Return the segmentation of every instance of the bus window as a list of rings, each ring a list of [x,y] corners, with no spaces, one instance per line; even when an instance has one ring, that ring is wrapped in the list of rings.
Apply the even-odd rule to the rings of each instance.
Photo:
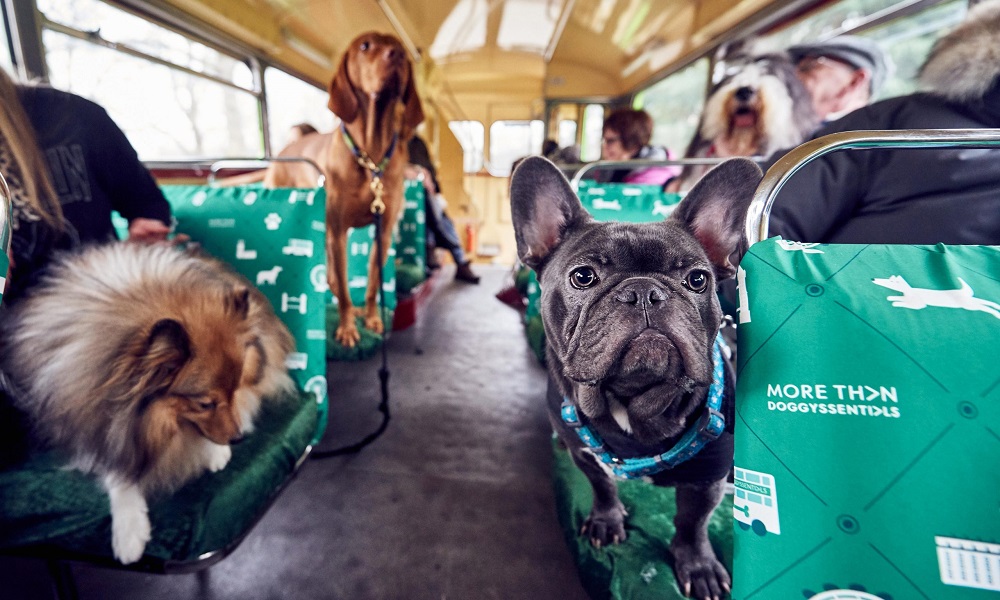
[[[259,117],[259,104],[253,90],[253,77],[248,65],[231,56],[96,0],[79,0],[69,3],[58,0],[40,0],[38,6],[43,15],[43,45],[51,84],[93,100],[105,108],[127,135],[143,160],[188,158],[210,156],[262,156],[263,148]],[[113,48],[113,44],[124,45],[125,51]]]
[[[894,65],[885,84],[873,101],[908,94],[916,89],[917,71],[942,31],[946,31],[963,19],[967,8],[967,0],[955,0],[939,3],[914,13],[901,10],[910,8],[914,2],[907,0],[864,0],[857,2],[837,2],[805,18],[766,37],[767,47],[780,49],[809,40],[826,39],[845,33],[870,37],[875,40],[892,61]],[[900,9],[902,16],[893,19],[893,13]]]
[[[580,159],[584,162],[599,160],[601,155],[601,139],[603,127],[604,115],[604,107],[599,104],[590,104],[585,107],[583,113],[583,134],[581,142],[581,148]]]
[[[449,127],[462,147],[463,151],[463,169],[465,173],[476,173],[483,167],[483,159],[485,132],[483,124],[477,121],[449,121]]]
[[[558,124],[558,131],[557,142],[560,148],[576,145],[577,127],[577,122],[572,120],[561,120]]]
[[[914,92],[919,68],[927,57],[934,42],[940,35],[942,31],[948,31],[963,20],[968,6],[966,0],[955,0],[927,8],[917,13],[896,19],[863,33],[878,42],[880,46],[890,57],[895,67],[878,97],[885,98],[899,96]]]
[[[277,154],[288,143],[288,135],[292,126],[305,122],[310,124],[321,132],[329,132],[340,123],[327,107],[328,97],[326,92],[304,81],[275,68],[266,68],[265,73],[265,87],[267,98],[271,146],[273,153]]]
[[[0,67],[10,73],[14,73],[12,55],[11,41],[6,22],[0,18],[0,28],[2,28],[5,36],[0,41]]]
[[[703,58],[667,77],[638,94],[633,104],[633,108],[646,110],[653,119],[654,127],[651,143],[668,147],[676,156],[682,156],[696,131],[704,104],[709,74],[709,58]]]
[[[490,157],[488,168],[491,175],[501,177],[509,175],[514,161],[525,156],[540,153],[543,141],[544,129],[542,120],[530,121],[497,121],[492,124],[490,130]]]

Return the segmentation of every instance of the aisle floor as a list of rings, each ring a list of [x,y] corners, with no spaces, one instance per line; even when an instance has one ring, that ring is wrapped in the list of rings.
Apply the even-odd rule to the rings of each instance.
[[[480,286],[453,282],[448,266],[439,274],[434,296],[416,326],[394,334],[388,344],[392,419],[384,435],[356,456],[309,461],[253,532],[233,554],[202,575],[149,575],[73,565],[81,600],[144,599],[414,599],[536,599],[581,600],[586,599],[556,518],[551,479],[551,432],[543,406],[545,375],[526,343],[520,314],[493,297],[510,279],[506,267],[476,266],[484,278]],[[331,402],[330,425],[319,450],[352,442],[378,426],[378,357],[360,363],[331,362],[328,366]],[[0,596],[9,600],[52,598],[45,566],[36,561],[0,557]]]

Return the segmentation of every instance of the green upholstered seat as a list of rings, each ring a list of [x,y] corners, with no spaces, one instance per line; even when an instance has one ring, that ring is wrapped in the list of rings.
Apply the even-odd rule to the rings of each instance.
[[[978,247],[796,244],[773,238],[754,245],[739,267],[740,290],[734,516],[739,526],[735,532],[734,598],[749,600],[781,598],[979,599],[1000,591],[1000,374],[995,347],[1000,335],[1000,247]]]
[[[259,416],[257,429],[234,449],[232,460],[222,471],[201,476],[170,496],[151,500],[149,505],[153,536],[141,561],[129,568],[161,572],[182,571],[204,560],[209,564],[222,557],[237,544],[262,515],[294,471],[316,432],[319,408],[312,393],[267,403]],[[95,478],[65,467],[65,460],[50,452],[34,455],[0,472],[0,552],[63,559],[76,559],[116,566],[111,547],[111,520],[107,495]]]
[[[588,480],[573,463],[567,451],[554,440],[554,485],[558,515],[569,548],[577,564],[581,582],[593,599],[612,598],[616,600],[678,600],[685,598],[676,585],[669,556],[668,545],[674,534],[673,518],[676,513],[675,488],[656,486],[640,480],[619,481],[618,486],[620,497],[629,514],[626,521],[627,540],[621,544],[597,549],[585,538],[578,534],[591,509],[592,489]],[[709,533],[714,549],[728,569],[732,567],[732,497],[727,495],[709,521]]]
[[[130,568],[163,571],[181,570],[216,561],[233,548],[262,514],[324,432],[327,416],[324,309],[326,289],[323,271],[323,203],[307,190],[265,190],[261,188],[209,188],[197,186],[168,186],[163,188],[177,219],[177,231],[188,235],[208,253],[226,261],[260,288],[295,337],[296,350],[288,359],[289,370],[301,391],[293,397],[266,400],[254,432],[233,449],[233,459],[221,472],[202,475],[170,496],[153,499],[149,504],[153,535],[140,562]],[[117,565],[110,548],[110,516],[107,495],[92,477],[63,468],[64,458],[48,452],[30,454],[5,463],[0,473],[0,552]],[[4,448],[15,457],[17,448]]]

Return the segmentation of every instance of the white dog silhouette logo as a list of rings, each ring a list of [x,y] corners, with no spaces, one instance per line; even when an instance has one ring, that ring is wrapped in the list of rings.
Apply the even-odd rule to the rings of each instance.
[[[955,308],[973,311],[985,312],[1000,319],[1000,304],[974,296],[974,290],[962,279],[958,277],[961,287],[957,289],[940,290],[911,287],[902,276],[894,275],[886,279],[873,279],[874,284],[902,293],[902,296],[890,296],[886,298],[893,306],[918,310],[931,306],[947,308]]]

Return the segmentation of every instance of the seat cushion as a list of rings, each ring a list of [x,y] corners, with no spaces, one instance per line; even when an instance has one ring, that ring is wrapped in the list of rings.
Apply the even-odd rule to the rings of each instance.
[[[319,414],[315,395],[304,394],[266,403],[258,417],[256,430],[234,447],[231,462],[221,472],[204,474],[169,496],[151,499],[149,505],[153,539],[146,545],[146,554],[136,568],[163,571],[169,570],[172,564],[194,561],[202,555],[231,549],[264,512],[283,484],[294,472],[316,432]],[[94,477],[66,468],[64,458],[49,452],[34,454],[0,472],[0,552],[83,559],[94,562],[114,562],[111,547],[111,519],[107,494]]]
[[[639,480],[622,481],[618,483],[619,495],[629,514],[626,521],[627,540],[623,544],[597,549],[578,533],[590,512],[593,494],[589,481],[573,463],[567,451],[554,440],[554,484],[558,516],[570,551],[577,564],[581,582],[593,599],[630,600],[634,599],[679,600],[685,598],[676,584],[669,558],[668,547],[675,531],[673,520],[676,510],[675,490],[671,487],[661,487]],[[709,535],[716,553],[729,570],[733,560],[732,497],[727,495],[711,517],[709,524]]]

